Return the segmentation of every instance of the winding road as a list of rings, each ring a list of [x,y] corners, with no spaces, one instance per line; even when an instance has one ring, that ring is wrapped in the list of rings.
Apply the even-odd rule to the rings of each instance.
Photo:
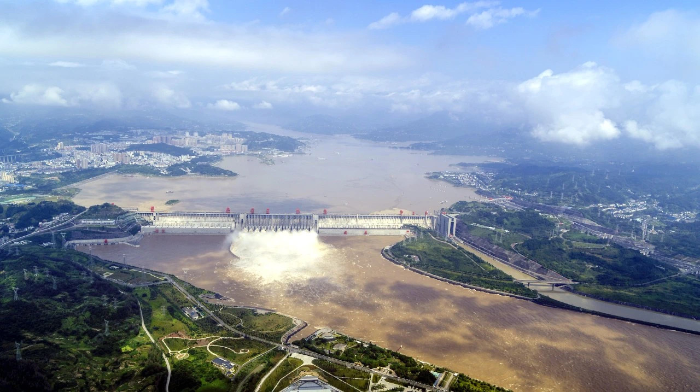
[[[155,340],[146,327],[144,319],[141,305],[139,300],[137,298],[137,302],[139,306],[140,315],[142,323],[142,327],[151,341],[152,343],[156,344]],[[166,364],[167,369],[168,373],[168,377],[166,383],[165,392],[169,392],[169,386],[171,378],[172,371],[168,360],[164,353],[162,353],[163,358]]]

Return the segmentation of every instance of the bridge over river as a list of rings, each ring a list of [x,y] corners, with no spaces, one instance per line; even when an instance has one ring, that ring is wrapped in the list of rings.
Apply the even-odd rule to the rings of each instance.
[[[322,235],[404,235],[412,226],[436,230],[444,236],[454,235],[454,217],[449,215],[434,215],[427,212],[423,215],[393,214],[330,214],[325,211],[321,214],[300,213],[297,209],[296,214],[257,214],[251,209],[251,213],[219,212],[134,212],[147,222],[142,228],[143,234],[227,234],[236,230],[245,231],[312,231]]]

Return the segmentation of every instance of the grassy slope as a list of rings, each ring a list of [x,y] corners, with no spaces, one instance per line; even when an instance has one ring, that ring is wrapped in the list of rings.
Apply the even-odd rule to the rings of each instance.
[[[426,234],[421,239],[400,242],[391,248],[392,254],[411,266],[446,278],[490,289],[494,289],[525,296],[535,297],[536,293],[528,289],[521,284],[513,281],[512,277],[499,270],[475,255],[460,248],[456,249],[449,245],[435,240]],[[408,256],[415,255],[419,257],[420,261],[416,262]]]

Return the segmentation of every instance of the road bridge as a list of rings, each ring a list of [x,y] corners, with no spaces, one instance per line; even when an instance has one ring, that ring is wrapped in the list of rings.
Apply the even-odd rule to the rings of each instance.
[[[551,286],[552,292],[556,286],[563,286],[579,284],[579,282],[570,281],[552,280],[541,280],[531,279],[533,280],[523,279],[514,281],[519,282],[525,285],[529,288],[531,284],[534,285],[546,285]]]
[[[426,212],[424,215],[392,214],[330,214],[326,213],[318,214],[301,213],[297,210],[296,214],[256,214],[253,209],[250,213],[222,212],[160,212],[156,211],[144,212],[134,212],[146,223],[142,228],[143,234],[226,234],[237,230],[244,231],[310,231],[329,236],[336,235],[403,235],[412,225],[433,230],[436,226],[436,216]]]

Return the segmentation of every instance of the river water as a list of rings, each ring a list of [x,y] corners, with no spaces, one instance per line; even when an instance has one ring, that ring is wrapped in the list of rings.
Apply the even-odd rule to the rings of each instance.
[[[116,175],[104,177],[81,185],[81,192],[73,199],[77,204],[88,205],[109,202],[122,206],[147,210],[153,205],[157,210],[222,211],[228,207],[234,212],[248,212],[252,207],[261,212],[268,208],[273,213],[293,213],[297,208],[304,212],[320,212],[325,208],[330,213],[367,213],[395,209],[402,209],[420,214],[448,206],[456,201],[479,197],[469,188],[458,188],[441,181],[425,179],[425,172],[458,169],[449,165],[461,162],[485,162],[496,158],[440,156],[398,149],[393,146],[357,140],[347,136],[317,137],[309,141],[307,154],[273,158],[275,164],[269,165],[252,156],[228,156],[218,165],[238,173],[236,178],[214,178],[198,177],[172,178]],[[171,199],[181,200],[175,206],[166,206],[165,202]]]
[[[313,327],[329,326],[346,333],[467,374],[517,391],[601,391],[698,390],[700,385],[700,337],[692,335],[568,311],[543,307],[521,300],[469,290],[412,273],[381,258],[380,249],[401,239],[397,237],[316,237],[311,233],[242,233],[233,237],[156,235],[145,237],[139,247],[117,245],[93,248],[99,256],[167,272],[231,298],[231,303],[267,307],[302,318]],[[242,210],[267,208],[281,212],[328,209],[332,212],[368,212],[399,208],[418,211],[431,210],[474,195],[471,191],[424,179],[423,172],[448,169],[450,163],[484,160],[480,158],[432,156],[342,137],[315,138],[308,155],[275,159],[276,165],[266,165],[247,157],[226,158],[222,165],[241,174],[235,179],[188,178],[172,179],[112,176],[85,184],[75,201],[90,205],[107,201],[127,206],[166,208],[162,203],[169,198],[182,200],[175,208],[185,210]]]

